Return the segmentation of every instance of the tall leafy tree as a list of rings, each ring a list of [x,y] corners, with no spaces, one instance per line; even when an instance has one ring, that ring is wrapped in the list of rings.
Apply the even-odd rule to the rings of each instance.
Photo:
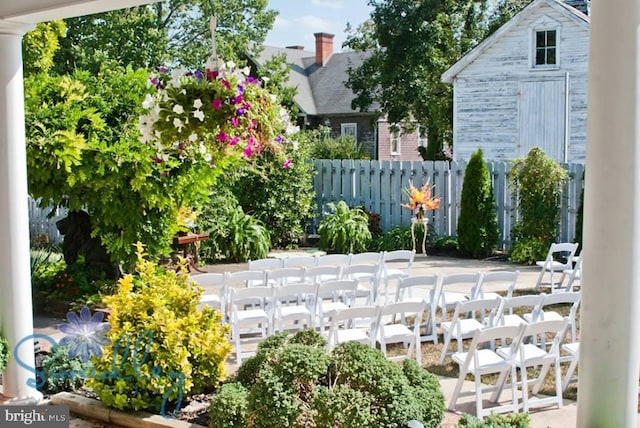
[[[54,66],[54,56],[59,47],[60,39],[64,35],[66,27],[62,20],[57,20],[53,21],[38,23],[35,29],[27,33],[23,39],[23,67],[25,76],[40,72],[47,72]]]
[[[245,53],[259,48],[275,20],[277,11],[267,9],[267,0],[167,0],[153,4],[65,20],[68,31],[56,58],[58,74],[69,73],[76,69],[85,69],[95,72],[106,59],[114,60],[124,66],[151,68],[167,63],[178,64],[191,68],[202,68],[211,52],[210,16],[215,13],[217,20],[217,50],[221,57],[227,60],[235,60]]]
[[[486,0],[370,0],[369,4],[374,7],[371,17],[371,23],[362,26],[346,40],[345,47],[355,50],[368,49],[369,55],[359,67],[351,69],[347,84],[354,92],[356,96],[351,105],[361,110],[368,110],[373,103],[378,103],[390,122],[411,130],[417,123],[427,130],[429,156],[433,158],[442,152],[443,144],[451,140],[452,118],[452,86],[439,81],[441,74],[464,54],[482,39],[486,26]]]

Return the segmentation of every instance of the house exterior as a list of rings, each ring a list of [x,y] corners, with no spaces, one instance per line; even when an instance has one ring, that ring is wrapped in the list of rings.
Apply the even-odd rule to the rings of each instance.
[[[523,157],[535,146],[542,148],[549,156],[558,161],[583,163],[585,159],[587,104],[587,81],[589,38],[589,1],[535,0],[457,62],[442,75],[442,81],[454,84],[453,133],[453,160],[466,160],[480,147],[486,160],[503,161]]]
[[[276,55],[285,54],[290,68],[288,85],[297,89],[295,99],[300,111],[298,123],[302,128],[314,129],[323,126],[330,127],[332,137],[353,136],[358,144],[368,153],[371,159],[386,160],[422,160],[418,151],[418,145],[427,143],[415,132],[411,134],[395,133],[390,130],[389,123],[379,116],[379,105],[372,105],[370,111],[362,112],[352,109],[351,102],[356,95],[344,85],[348,78],[348,69],[360,66],[368,54],[361,52],[333,52],[333,35],[326,33],[315,33],[315,52],[304,50],[304,46],[291,46],[283,48],[266,46],[257,58],[250,58],[255,64],[260,65]]]

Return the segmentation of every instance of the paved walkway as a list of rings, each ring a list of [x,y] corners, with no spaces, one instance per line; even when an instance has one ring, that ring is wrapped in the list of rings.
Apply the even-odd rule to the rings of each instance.
[[[473,260],[432,256],[417,255],[412,270],[412,275],[429,274],[436,273],[440,275],[467,272],[478,272],[508,270],[520,270],[517,289],[530,289],[534,287],[539,272],[538,268],[526,266],[515,265],[500,261]],[[565,404],[560,410],[556,407],[533,411],[530,415],[533,428],[553,427],[564,428],[576,425],[576,403],[565,400]],[[64,320],[60,317],[46,317],[38,316],[33,320],[37,332],[56,336],[58,332],[57,325]],[[247,268],[247,263],[238,264],[216,265],[207,266],[203,269],[209,272],[240,271]],[[112,426],[89,420],[80,419],[72,420],[72,427],[83,428],[107,427]],[[448,405],[456,379],[450,378],[441,378],[441,385]],[[470,396],[459,400],[458,408],[471,414],[475,414],[474,397]],[[446,413],[444,427],[453,426],[460,416],[451,413]],[[235,363],[232,356],[228,362],[230,371],[236,370]],[[470,390],[473,383],[469,383],[464,390]],[[391,296],[394,290],[389,290]]]

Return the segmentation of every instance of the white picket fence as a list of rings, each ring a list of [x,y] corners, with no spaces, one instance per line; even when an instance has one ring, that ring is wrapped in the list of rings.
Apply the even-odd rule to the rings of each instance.
[[[440,209],[427,213],[430,222],[438,236],[447,236],[456,237],[457,222],[459,214],[461,192],[467,163],[440,161],[433,162],[346,160],[316,160],[314,163],[317,173],[314,179],[314,187],[318,209],[315,225],[327,211],[327,203],[343,200],[350,206],[363,206],[367,211],[377,213],[381,216],[381,227],[386,231],[395,226],[409,226],[412,212],[400,205],[408,201],[402,189],[407,187],[411,181],[416,187],[428,182],[434,185],[434,195],[441,198]],[[488,165],[492,178],[500,236],[499,248],[508,249],[511,245],[511,230],[517,218],[516,203],[507,185],[507,172],[510,164],[503,162],[495,162]],[[565,185],[561,200],[560,241],[573,241],[575,234],[575,222],[583,180],[584,164],[567,164],[562,166],[568,171],[569,179]]]
[[[361,206],[381,216],[381,227],[386,231],[397,225],[410,226],[411,211],[400,206],[408,200],[402,191],[412,181],[417,187],[429,181],[434,186],[434,194],[442,199],[439,210],[428,212],[427,216],[437,235],[455,237],[460,206],[460,197],[467,162],[449,162],[445,161],[429,162],[349,160],[314,160],[317,175],[313,178],[318,210],[314,224],[317,225],[327,209],[327,203],[343,200],[350,206]],[[499,248],[507,250],[511,245],[511,230],[517,218],[516,204],[508,188],[506,175],[510,164],[503,162],[487,163],[492,177],[500,237]],[[583,180],[584,164],[567,164],[563,167],[568,170],[569,180],[565,185],[562,198],[559,241],[573,241],[575,234],[575,222]],[[53,243],[59,243],[61,239],[54,222],[67,215],[65,210],[40,209],[34,200],[29,199],[30,233],[33,241],[39,236],[45,236]]]

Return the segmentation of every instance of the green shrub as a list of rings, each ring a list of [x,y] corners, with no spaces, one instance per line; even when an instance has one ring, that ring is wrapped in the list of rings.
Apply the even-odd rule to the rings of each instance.
[[[545,257],[548,251],[550,244],[556,240],[558,233],[560,209],[560,197],[563,184],[567,178],[567,174],[560,164],[550,158],[538,147],[534,147],[529,153],[525,159],[516,160],[508,173],[509,184],[513,192],[518,195],[518,207],[520,215],[520,219],[515,225],[512,231],[513,243],[510,258],[515,262],[532,263]],[[526,249],[520,249],[519,246],[526,246]]]
[[[349,136],[341,136],[336,138],[330,137],[330,128],[322,126],[317,129],[301,131],[299,135],[299,140],[307,143],[310,147],[310,155],[311,159],[334,159],[338,160],[345,159],[370,159],[369,153],[365,151],[361,145],[356,143],[353,137]]]
[[[9,346],[7,340],[1,334],[0,337],[0,372],[4,370],[8,363],[9,358],[10,354]]]
[[[442,420],[444,412],[444,400],[437,377],[421,368],[414,360],[406,360],[401,366],[388,360],[380,351],[356,342],[352,342],[339,345],[328,355],[325,350],[326,342],[317,332],[302,331],[290,338],[283,334],[272,336],[260,345],[255,356],[243,362],[234,380],[249,390],[246,414],[236,420],[245,420],[247,428],[286,427],[300,428],[312,426],[325,428],[346,427],[401,427],[411,419],[419,420],[428,427],[437,427]],[[219,413],[226,415],[230,409],[240,408],[244,398],[238,398],[239,403],[230,403],[227,399],[231,394],[225,391],[224,399],[213,400],[209,411],[212,416]]]
[[[248,424],[246,419],[248,403],[248,390],[239,383],[228,383],[221,386],[210,402],[210,407],[217,410],[209,413],[209,426],[212,428],[245,428]]]
[[[337,253],[357,253],[365,251],[367,249],[372,237],[368,227],[368,215],[360,208],[349,208],[345,201],[339,201],[336,203],[328,203],[327,206],[330,211],[321,221],[318,230],[320,237],[319,245],[320,249]]]
[[[43,359],[42,366],[42,378],[43,382],[42,389],[48,393],[53,394],[64,391],[76,391],[83,386],[92,366],[90,362],[84,363],[80,357],[69,358],[69,346],[55,346],[50,354]]]
[[[138,262],[135,275],[130,274],[120,279],[118,292],[104,299],[111,312],[108,320],[112,328],[108,334],[111,344],[103,349],[103,356],[99,359],[94,359],[95,377],[88,382],[106,406],[122,409],[145,409],[164,412],[165,403],[179,403],[183,396],[205,392],[215,388],[225,374],[225,361],[232,348],[228,341],[229,327],[221,323],[221,313],[210,308],[198,309],[202,289],[189,279],[188,274],[184,268],[178,272],[168,271],[145,259],[141,243],[137,245]]]
[[[413,249],[413,244],[411,230],[410,226],[395,226],[381,235],[374,238],[369,247],[369,251],[391,251],[401,249]],[[415,226],[414,230],[416,241],[416,250],[419,252],[422,244],[424,226],[420,223]],[[427,224],[427,231],[426,246],[434,246],[436,239],[435,229],[432,224]]]
[[[269,252],[271,243],[269,232],[260,221],[249,215],[245,214],[240,206],[236,206],[229,214],[227,218],[226,234],[214,236],[214,238],[223,250],[223,255],[227,262],[245,262],[252,259],[257,259],[266,258]]]
[[[449,236],[442,236],[435,239],[432,245],[434,249],[443,250],[458,250],[458,242],[456,239]]]
[[[292,161],[288,168],[284,168],[281,161],[269,153],[264,153],[253,162],[242,164],[235,168],[220,182],[220,186],[228,186],[235,198],[246,213],[260,220],[270,232],[271,246],[279,248],[295,248],[304,235],[306,228],[315,217],[315,192],[313,186],[314,166],[309,160],[308,149],[304,144],[293,143],[286,146],[286,156]]]
[[[479,258],[489,255],[495,250],[498,240],[498,229],[491,177],[487,166],[483,158],[482,150],[478,149],[471,157],[466,168],[461,195],[461,205],[457,228],[458,243],[460,251],[475,258]]]
[[[480,419],[474,416],[465,413],[456,425],[456,428],[530,428],[530,421],[528,413],[510,414],[502,414],[492,413],[483,419]]]

